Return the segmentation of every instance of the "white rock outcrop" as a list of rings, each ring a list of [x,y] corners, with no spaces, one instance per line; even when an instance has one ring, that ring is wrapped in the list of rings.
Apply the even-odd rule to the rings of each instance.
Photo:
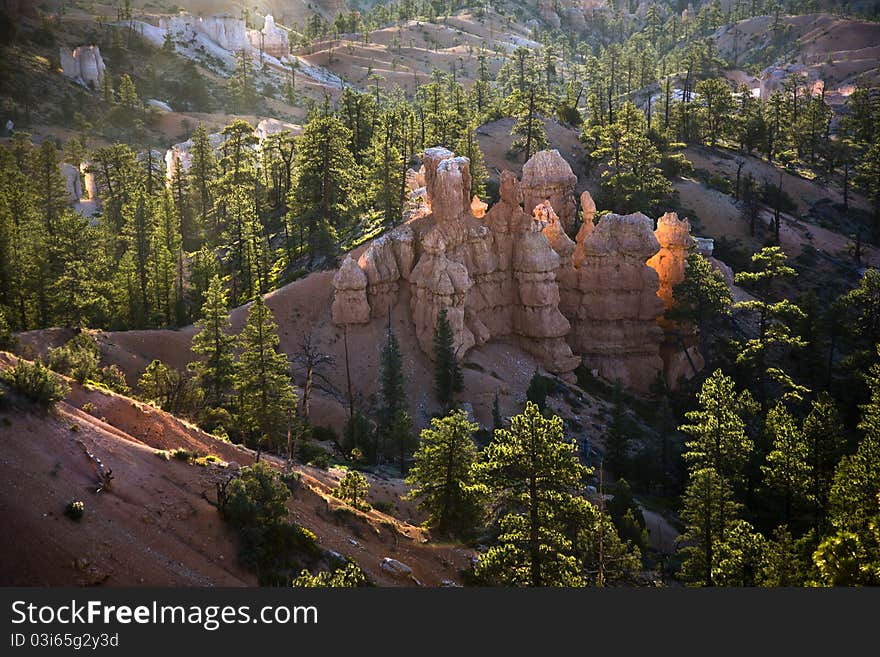
[[[62,47],[59,52],[63,73],[66,77],[96,89],[100,88],[103,83],[106,67],[98,46],[93,45],[89,46],[79,46],[70,51]]]

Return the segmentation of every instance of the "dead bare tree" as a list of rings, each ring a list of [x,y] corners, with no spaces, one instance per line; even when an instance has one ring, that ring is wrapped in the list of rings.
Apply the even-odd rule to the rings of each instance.
[[[313,343],[311,334],[306,334],[301,342],[299,351],[291,357],[295,371],[303,372],[305,379],[303,388],[302,411],[302,417],[305,421],[309,421],[311,395],[314,388],[338,398],[337,390],[325,375],[323,369],[335,365],[335,359],[331,355],[321,352]]]

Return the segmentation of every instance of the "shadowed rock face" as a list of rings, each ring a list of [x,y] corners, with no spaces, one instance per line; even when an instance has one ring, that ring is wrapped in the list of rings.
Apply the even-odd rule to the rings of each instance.
[[[606,214],[588,235],[579,238],[578,246],[582,257],[578,265],[559,272],[561,302],[560,307],[573,324],[568,340],[574,352],[582,355],[585,364],[606,379],[616,381],[633,390],[646,391],[664,369],[659,349],[663,334],[656,321],[663,311],[663,305],[657,294],[659,283],[657,272],[645,263],[660,248],[652,231],[653,221],[639,212],[629,215]]]
[[[671,287],[679,274],[678,259],[685,255],[689,226],[672,215],[664,217],[658,232],[664,239],[662,246],[676,259],[669,267],[651,219],[640,213],[623,216],[608,213],[594,226],[595,205],[587,192],[581,198],[585,222],[572,242],[559,209],[575,220],[573,185],[554,163],[561,159],[555,151],[539,153],[523,167],[530,177],[530,188],[509,171],[501,173],[499,202],[485,212],[485,204],[469,197],[470,162],[443,148],[431,148],[423,154],[426,204],[409,222],[373,241],[356,261],[348,255],[334,279],[333,321],[339,324],[364,323],[384,315],[397,302],[401,286],[409,285],[412,320],[421,349],[433,359],[433,336],[440,308],[445,305],[460,359],[472,347],[500,337],[512,338],[541,361],[546,369],[569,378],[581,362],[604,377],[642,393],[665,371],[660,349],[664,333],[657,322],[665,307],[659,295],[661,277],[646,261],[664,255],[663,284]],[[529,206],[537,188],[542,198]]]

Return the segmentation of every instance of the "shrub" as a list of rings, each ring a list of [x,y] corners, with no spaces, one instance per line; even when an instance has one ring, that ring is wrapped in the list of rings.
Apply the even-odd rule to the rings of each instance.
[[[299,453],[300,460],[304,463],[318,467],[325,470],[330,467],[330,455],[323,449],[313,444],[311,441],[305,440],[298,445],[297,449]]]
[[[197,454],[189,451],[184,448],[177,448],[171,452],[171,456],[177,460],[185,462],[193,461],[197,458]]]
[[[239,477],[229,482],[226,491],[225,500],[220,506],[221,515],[239,532],[241,541],[240,558],[244,565],[259,573],[260,585],[289,585],[293,572],[303,567],[303,560],[315,562],[321,555],[316,536],[308,530],[287,521],[287,505],[291,492],[276,470],[265,463],[259,462],[251,466],[243,468]]]
[[[354,508],[364,511],[370,510],[371,506],[365,501],[370,487],[369,483],[364,475],[356,471],[349,471],[343,478],[334,492],[335,496],[347,502]]]
[[[46,408],[56,402],[64,399],[70,389],[53,372],[38,360],[31,363],[24,360],[19,360],[15,367],[2,375],[3,379],[13,388],[24,395],[27,399]]]
[[[64,515],[71,519],[71,520],[78,521],[83,517],[85,507],[83,501],[70,501],[65,508]]]
[[[537,405],[542,411],[546,406],[546,397],[553,392],[555,388],[555,384],[553,380],[540,374],[536,370],[530,382],[527,392],[527,399]]]
[[[121,369],[116,364],[112,364],[101,368],[95,373],[96,380],[109,389],[119,394],[126,395],[130,393],[130,388],[127,383],[125,376]]]
[[[313,575],[304,569],[290,584],[294,587],[359,587],[367,585],[366,578],[362,570],[353,561],[349,561],[343,568],[338,568],[331,572],[325,571]]]
[[[81,384],[90,378],[94,378],[98,367],[100,353],[97,345],[92,337],[85,333],[80,333],[61,347],[50,349],[47,356],[47,366],[56,372],[69,376]]]
[[[330,441],[335,443],[339,441],[339,436],[333,428],[328,426],[313,426],[311,429],[313,439],[321,442]]]
[[[294,472],[280,474],[280,481],[285,484],[292,494],[294,493],[301,484],[301,474]]]
[[[92,414],[96,411],[96,407],[94,403],[90,402],[85,402],[82,407],[82,410],[87,413]]]
[[[392,515],[394,508],[394,504],[390,501],[386,500],[382,500],[374,503],[374,508],[379,511],[388,515]]]

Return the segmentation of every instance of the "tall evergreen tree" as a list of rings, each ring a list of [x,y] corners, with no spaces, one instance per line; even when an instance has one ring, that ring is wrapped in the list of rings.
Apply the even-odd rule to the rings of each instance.
[[[834,471],[844,444],[844,430],[834,401],[830,394],[823,392],[812,402],[810,411],[803,423],[803,434],[809,450],[808,462],[812,473],[811,494],[814,507],[814,528],[818,533],[823,530],[828,509],[828,498]]]
[[[234,383],[239,405],[239,419],[243,430],[257,448],[258,455],[264,444],[276,447],[286,442],[287,426],[291,412],[295,412],[297,404],[295,392],[291,383],[286,356],[276,350],[280,342],[272,313],[261,297],[257,297],[250,308],[247,322],[239,338],[240,354],[234,379]]]
[[[484,460],[473,466],[477,479],[488,488],[489,498],[498,514],[500,533],[497,543],[482,555],[477,565],[477,575],[488,581],[504,585],[527,586],[583,586],[585,581],[572,537],[567,531],[567,518],[576,512],[574,508],[588,503],[577,495],[583,488],[589,470],[579,463],[574,443],[564,440],[562,421],[558,416],[544,417],[536,405],[528,401],[523,413],[510,419],[510,429],[499,429],[484,453]]]
[[[446,408],[451,407],[455,394],[461,391],[463,387],[463,376],[457,360],[455,349],[453,332],[448,320],[446,306],[442,306],[439,312],[433,341],[435,362],[435,388],[438,401]]]
[[[774,381],[788,397],[799,399],[807,390],[799,385],[779,366],[781,358],[788,350],[804,346],[804,342],[793,332],[791,322],[803,318],[803,313],[798,306],[786,298],[778,298],[777,285],[785,278],[796,276],[796,271],[786,264],[786,254],[777,246],[765,248],[752,256],[754,271],[738,272],[735,277],[736,283],[750,286],[754,291],[757,298],[736,303],[733,308],[751,311],[758,316],[758,336],[747,341],[736,362],[750,367],[754,377],[756,395],[764,413],[768,412],[769,384]]]
[[[330,251],[337,231],[346,227],[359,203],[355,182],[358,174],[358,169],[348,146],[350,130],[325,107],[322,111],[313,114],[298,141],[295,166],[296,175],[288,204],[291,214],[299,218],[307,228],[310,258]]]
[[[477,462],[478,454],[472,435],[480,428],[478,424],[470,422],[465,411],[456,410],[441,418],[433,418],[430,427],[421,431],[419,446],[414,455],[415,462],[407,477],[407,483],[412,488],[408,496],[418,500],[419,509],[427,515],[426,525],[442,536],[469,537],[484,515],[484,504],[479,488],[474,484],[472,467]]]
[[[684,457],[693,471],[711,468],[724,489],[741,481],[744,468],[749,461],[754,445],[745,432],[745,424],[741,416],[748,405],[747,399],[737,394],[733,380],[718,369],[705,380],[698,396],[699,409],[685,413],[687,423],[678,428],[691,438],[686,443]]]
[[[681,551],[684,555],[681,573],[682,578],[690,584],[700,586],[713,586],[717,584],[716,579],[719,545],[725,541],[725,534],[736,519],[739,507],[734,501],[730,488],[713,467],[704,467],[691,472],[689,484],[684,496],[681,517],[686,523],[686,529],[680,540],[684,546]]]
[[[766,485],[780,496],[783,502],[783,512],[782,519],[785,525],[790,526],[794,511],[803,507],[810,497],[810,486],[812,479],[812,472],[809,461],[809,447],[802,432],[794,419],[782,403],[778,403],[767,413],[766,430],[771,448],[766,458],[766,465],[761,466]]]
[[[198,383],[204,392],[206,404],[210,407],[221,407],[225,405],[232,385],[235,372],[234,351],[236,338],[229,333],[231,327],[227,309],[227,296],[219,277],[215,275],[210,282],[200,319],[196,324],[197,333],[193,337],[191,351],[201,357],[189,365],[195,373]]]

